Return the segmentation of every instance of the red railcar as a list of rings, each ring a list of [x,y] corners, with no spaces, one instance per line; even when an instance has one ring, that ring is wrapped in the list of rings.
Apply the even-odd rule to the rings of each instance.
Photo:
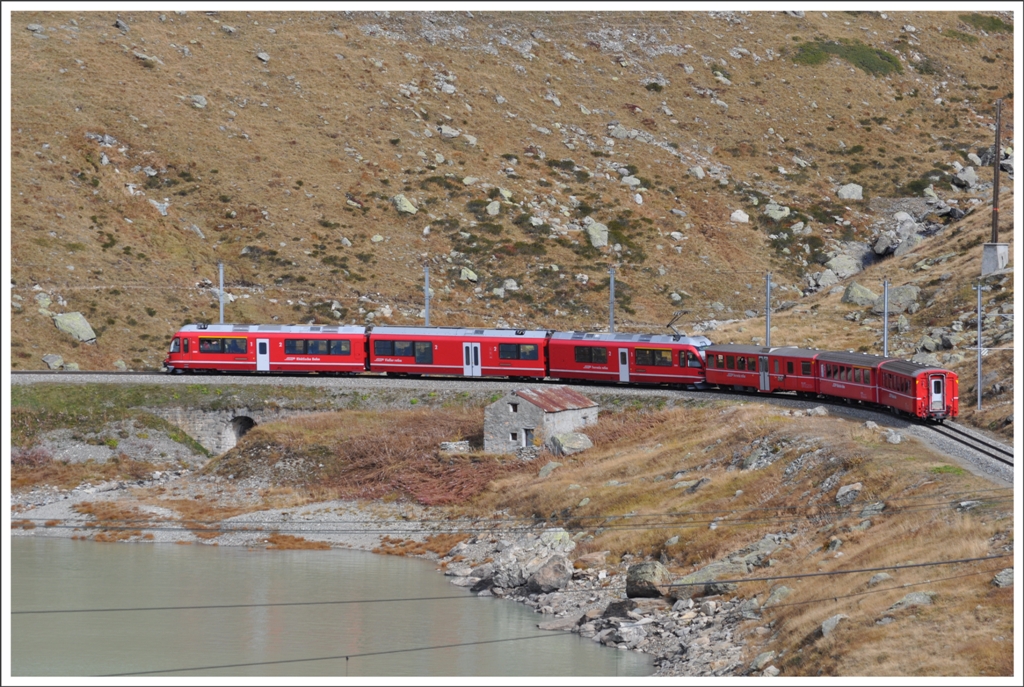
[[[851,400],[873,403],[879,403],[878,386],[878,371],[881,364],[892,359],[880,356],[848,352],[821,352],[817,357],[818,392],[824,395]]]
[[[371,371],[407,375],[453,375],[470,377],[489,376],[528,377],[539,378],[547,377],[547,331],[533,330],[478,329],[376,326],[369,334],[369,367]]]
[[[704,383],[704,363],[702,350],[712,342],[704,337],[694,337],[625,333],[554,332],[548,343],[549,369],[551,377],[567,380],[589,380],[609,383],[622,382],[698,386]]]
[[[354,373],[366,371],[366,328],[361,326],[199,324],[183,326],[173,338],[164,364],[168,371],[178,373],[197,371],[246,372]]]
[[[707,358],[706,382],[724,388],[751,391],[770,391],[768,355],[775,349],[749,345],[725,344],[709,345],[705,350]]]
[[[878,381],[878,402],[900,412],[923,418],[939,420],[956,417],[959,413],[959,397],[958,376],[952,371],[918,364],[903,360],[887,359],[879,364]]]

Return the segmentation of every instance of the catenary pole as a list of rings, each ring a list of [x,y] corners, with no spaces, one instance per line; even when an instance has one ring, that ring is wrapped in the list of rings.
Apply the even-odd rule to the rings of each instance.
[[[1001,99],[996,101],[996,124],[994,154],[993,169],[993,199],[992,220],[991,243],[995,244],[998,243],[999,207],[999,191],[1001,154],[1000,150],[1001,128]]]
[[[766,278],[766,305],[765,309],[766,315],[766,329],[765,346],[770,349],[771,345],[771,309],[770,305],[771,299],[771,272],[768,272]]]
[[[224,272],[223,261],[218,262],[219,274],[219,321],[222,325],[224,322]]]
[[[615,268],[611,267],[609,270],[610,277],[609,288],[610,286],[609,307],[609,332],[615,333],[614,316],[615,286]]]
[[[424,265],[424,289],[425,311],[425,326],[430,327],[430,299],[429,276],[429,265]]]
[[[889,283],[886,276],[883,282],[883,356],[888,358],[889,354],[888,347],[889,325],[888,288]]]
[[[977,403],[977,411],[981,412],[982,406],[982,298],[981,281],[979,280],[977,287],[977,340],[976,344],[977,352],[977,381],[976,385]]]

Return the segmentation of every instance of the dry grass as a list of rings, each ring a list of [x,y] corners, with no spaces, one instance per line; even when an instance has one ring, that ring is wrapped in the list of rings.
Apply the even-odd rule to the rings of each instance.
[[[435,411],[391,411],[384,413],[353,411],[312,415],[257,427],[244,437],[237,447],[209,467],[218,474],[234,474],[237,478],[261,473],[290,489],[289,498],[382,498],[396,493],[426,505],[458,504],[481,492],[492,478],[523,468],[520,463],[482,455],[439,455],[439,442],[467,438],[479,445],[482,421],[480,409],[449,408],[442,415]]]
[[[301,537],[274,532],[268,536],[266,540],[268,544],[266,548],[269,550],[328,550],[332,547],[327,542],[311,541]]]
[[[73,510],[84,515],[90,515],[96,520],[83,526],[101,530],[91,537],[98,542],[112,542],[125,541],[142,537],[142,531],[135,526],[158,519],[143,513],[133,506],[114,501],[99,501],[95,502],[82,502],[74,505]]]
[[[136,460],[122,454],[114,459],[101,463],[90,461],[79,463],[62,462],[49,458],[35,462],[29,465],[12,460],[11,475],[11,485],[13,489],[27,488],[40,484],[46,484],[65,489],[70,489],[87,482],[95,483],[116,480],[135,480],[147,477],[157,470],[168,469],[169,465]],[[17,450],[11,450],[13,455]]]
[[[458,543],[468,538],[464,535],[456,534],[439,534],[429,536],[422,542],[410,539],[406,540],[399,537],[384,536],[379,547],[372,549],[374,553],[386,555],[412,556],[432,553],[443,557]],[[455,556],[452,561],[461,560],[460,556]]]

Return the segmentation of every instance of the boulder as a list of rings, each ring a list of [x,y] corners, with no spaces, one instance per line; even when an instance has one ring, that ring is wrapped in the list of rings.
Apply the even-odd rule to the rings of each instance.
[[[793,590],[783,585],[772,591],[763,605],[762,608],[766,608],[779,603],[791,594]]]
[[[749,569],[745,561],[738,559],[716,561],[695,572],[674,580],[672,588],[672,597],[679,599],[686,599],[702,595],[708,586],[714,585],[715,581],[720,578],[731,579],[745,575]]]
[[[576,545],[567,531],[562,528],[550,528],[541,533],[539,540],[542,545],[547,547],[554,552],[567,553],[575,549]]]
[[[556,469],[562,466],[562,463],[553,461],[550,461],[541,468],[538,474],[539,478],[543,479],[547,477]]]
[[[917,302],[920,294],[920,287],[912,285],[906,285],[904,286],[894,287],[889,289],[888,298],[889,312],[893,314],[898,314],[907,311],[913,303]],[[884,311],[884,296],[877,296],[872,304],[872,312],[876,314],[882,314]]]
[[[764,212],[767,216],[776,221],[780,221],[790,215],[790,208],[786,206],[782,206],[773,202],[764,207]]]
[[[629,566],[627,571],[626,590],[626,598],[651,597],[657,598],[670,594],[671,576],[667,568],[659,562],[653,561]]]
[[[873,249],[876,254],[882,256],[893,253],[900,245],[900,241],[893,232],[887,232],[880,235],[874,244]]]
[[[776,656],[776,651],[768,651],[758,654],[751,665],[752,669],[756,671],[763,670]]]
[[[598,248],[608,246],[608,229],[606,225],[597,222],[593,222],[586,227],[586,231],[592,246]]]
[[[47,354],[42,357],[42,361],[47,365],[48,369],[54,370],[55,369],[60,369],[64,363],[62,356],[55,354]]]
[[[862,483],[857,483],[847,485],[840,488],[837,493],[836,500],[839,505],[844,507],[849,505],[856,499],[863,488]]]
[[[447,139],[452,139],[457,137],[462,133],[458,130],[453,128],[446,125],[441,125],[438,129],[442,138]]]
[[[840,279],[844,279],[854,275],[862,271],[862,265],[861,261],[854,257],[846,254],[839,254],[827,262],[825,266],[833,271]]]
[[[585,450],[590,448],[594,445],[586,434],[578,433],[565,433],[552,436],[550,442],[552,452],[556,455],[568,456]]]
[[[399,213],[403,213],[411,215],[415,215],[417,212],[416,206],[407,198],[402,194],[398,194],[392,198],[392,202],[395,208]]]
[[[841,620],[848,619],[849,616],[842,614],[837,614],[824,621],[821,626],[821,632],[823,637],[828,637],[836,628]]]
[[[1007,568],[999,572],[993,579],[993,584],[996,586],[1001,588],[1013,586],[1014,580],[1014,569],[1012,568]]]
[[[972,189],[977,186],[979,180],[978,176],[973,167],[966,167],[953,176],[951,181],[954,186],[965,189]]]
[[[838,283],[838,278],[835,272],[830,269],[826,269],[816,277],[816,284],[822,288],[827,288]]]
[[[602,566],[605,565],[606,558],[610,551],[601,551],[597,552],[593,552],[579,556],[574,563],[574,567],[585,569]]]
[[[705,177],[705,173],[702,167],[697,166],[693,167],[688,170],[689,174],[699,180],[703,180]]]
[[[568,559],[563,556],[552,556],[542,567],[531,575],[527,582],[527,588],[534,593],[551,593],[564,588],[572,578],[572,566]]]
[[[850,303],[854,305],[871,305],[880,298],[870,290],[854,282],[849,286],[843,294],[842,303]]]
[[[59,330],[71,336],[76,339],[90,344],[95,343],[96,335],[84,316],[79,312],[73,312],[69,313],[65,313],[54,316],[54,324]]]
[[[476,283],[478,280],[478,275],[472,270],[467,267],[462,267],[460,274],[460,280],[467,280]]]
[[[884,573],[879,573],[871,577],[867,583],[869,587],[872,587],[889,580],[893,577],[888,573]]]
[[[749,215],[742,210],[737,209],[739,210],[734,211],[730,217],[730,221],[737,223],[749,223]]]
[[[198,109],[204,109],[207,105],[207,100],[204,96],[196,94],[197,95],[192,95],[190,99],[193,106]]]
[[[621,183],[625,184],[631,188],[636,188],[641,186],[642,182],[635,176],[630,175],[622,178]]]
[[[938,596],[937,592],[928,591],[926,592],[913,592],[906,595],[899,601],[892,605],[888,610],[893,611],[911,607],[931,605],[934,598]]]
[[[837,195],[840,200],[862,200],[863,198],[862,192],[863,190],[861,186],[857,184],[852,183],[842,186],[838,190]]]
[[[490,203],[486,206],[486,213],[490,216],[497,216],[500,212],[501,205],[499,201],[495,200]]]

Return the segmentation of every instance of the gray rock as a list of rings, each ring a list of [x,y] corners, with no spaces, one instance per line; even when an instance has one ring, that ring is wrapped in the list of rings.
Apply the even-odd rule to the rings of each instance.
[[[563,464],[559,462],[553,461],[549,462],[541,468],[538,474],[539,478],[543,479],[549,476],[554,470],[563,465]]]
[[[129,26],[124,22],[120,19],[118,19],[114,22],[113,26],[124,32],[129,32]]]
[[[751,665],[752,669],[756,671],[763,670],[776,656],[776,651],[768,651],[757,655],[752,664]]]
[[[889,289],[889,312],[892,314],[898,314],[909,310],[912,304],[918,301],[920,293],[920,288],[913,285],[903,285],[905,286],[894,287]],[[877,296],[872,305],[872,312],[876,314],[882,314],[884,311],[884,296]]]
[[[70,313],[65,313],[54,316],[54,324],[61,331],[71,336],[76,339],[90,344],[95,343],[96,335],[84,316],[79,312],[74,312]]]
[[[586,434],[578,433],[565,433],[552,436],[550,441],[552,452],[556,455],[568,456],[583,451],[592,447],[592,442]]]
[[[825,269],[816,279],[817,285],[822,288],[827,288],[838,283],[838,278],[835,272],[830,269]]]
[[[396,210],[400,213],[415,215],[418,211],[415,205],[407,198],[402,194],[398,194],[392,198],[392,202]]]
[[[885,255],[894,253],[900,244],[899,239],[891,232],[887,232],[880,235],[874,244],[873,249],[877,255]]]
[[[919,234],[915,233],[911,233],[905,237],[893,253],[894,257],[900,257],[912,252],[923,241],[923,237]]]
[[[207,99],[203,95],[195,94],[197,95],[192,95],[190,99],[193,106],[198,109],[204,109],[207,105]]]
[[[47,365],[48,369],[60,369],[64,363],[62,356],[55,354],[47,354],[42,357],[42,361]]]
[[[123,360],[116,360],[113,364],[115,369],[122,371],[127,371],[128,367]]]
[[[767,216],[776,221],[780,221],[790,215],[790,208],[786,206],[782,206],[772,202],[765,206],[764,212]]]
[[[783,585],[772,591],[763,605],[763,609],[779,603],[791,594],[793,590]]]
[[[454,128],[450,127],[446,125],[441,125],[438,129],[440,133],[442,138],[447,139],[452,139],[458,137],[461,133],[460,131]]]
[[[859,185],[854,183],[850,183],[839,188],[837,194],[838,198],[842,200],[862,200],[863,198],[862,194],[863,188]]]
[[[500,212],[501,206],[499,201],[495,200],[490,203],[486,206],[486,213],[490,216],[497,216]]]
[[[907,333],[910,329],[910,324],[908,318],[904,315],[900,313],[897,323],[897,329],[898,333],[902,334]]]
[[[902,434],[896,431],[890,430],[886,435],[886,441],[890,444],[897,445],[901,443],[903,439]]]
[[[817,416],[821,417],[828,416],[828,412],[826,408],[822,406],[817,406],[817,407],[810,409],[806,411],[807,416]]]
[[[80,369],[79,364],[71,362],[66,362],[62,368],[66,371],[79,371]]]
[[[36,33],[41,32],[45,29],[42,25],[36,24],[28,24],[25,28],[31,32]]]
[[[168,215],[167,209],[168,210],[171,202],[164,202],[162,203],[152,199],[148,200],[158,211],[163,217]]]
[[[880,501],[876,501],[867,505],[861,510],[860,515],[861,518],[867,518],[875,516],[882,513],[886,509],[886,504]]]
[[[572,578],[573,567],[569,560],[563,556],[552,556],[542,567],[530,576],[527,582],[527,588],[534,593],[551,593],[566,587]]]
[[[270,57],[268,53],[264,52],[256,52],[256,56],[261,62],[265,63],[269,62]]]
[[[951,180],[952,184],[958,187],[966,189],[972,189],[978,185],[979,178],[973,167],[966,167],[953,176]]]
[[[777,667],[773,665],[769,665],[762,673],[763,676],[768,677],[775,677],[779,675],[780,671]]]
[[[467,267],[462,267],[460,274],[460,280],[467,280],[474,283],[478,282],[478,275],[474,271]]]
[[[826,267],[834,272],[840,279],[844,279],[859,273],[863,269],[861,260],[846,254],[838,254],[826,263]]]
[[[933,367],[941,367],[941,364],[937,357],[934,353],[920,352],[911,357],[911,361],[917,364]]]
[[[608,229],[606,225],[597,222],[593,222],[586,227],[586,231],[592,246],[598,248],[608,246]]]
[[[1012,568],[1007,568],[999,572],[993,579],[993,583],[995,586],[1003,588],[1013,586],[1014,580],[1014,569]]]
[[[669,595],[671,587],[671,575],[666,567],[659,562],[653,561],[629,566],[627,571],[626,592],[627,598],[650,597],[656,598]]]
[[[642,183],[637,177],[629,175],[631,176],[626,176],[621,179],[621,183],[625,184],[631,188],[641,187]]]
[[[889,611],[899,610],[910,607],[931,605],[934,598],[938,596],[937,592],[928,591],[926,592],[913,592],[906,595],[899,601],[894,604],[890,607]]]
[[[892,579],[892,575],[882,572],[884,573],[879,573],[871,577],[867,583],[869,587],[875,586],[881,583]]]
[[[823,637],[828,637],[836,628],[841,620],[848,619],[849,616],[842,614],[838,614],[829,618],[822,623],[821,632]]]
[[[691,167],[688,171],[689,174],[699,180],[703,180],[706,176],[704,171],[701,166],[694,166],[696,167]]]
[[[836,500],[839,505],[844,507],[849,505],[855,501],[863,488],[863,484],[859,482],[853,484],[847,485],[840,488],[837,493]]]
[[[743,211],[738,209],[732,213],[730,217],[730,221],[737,223],[749,223],[749,218],[748,214]]]

